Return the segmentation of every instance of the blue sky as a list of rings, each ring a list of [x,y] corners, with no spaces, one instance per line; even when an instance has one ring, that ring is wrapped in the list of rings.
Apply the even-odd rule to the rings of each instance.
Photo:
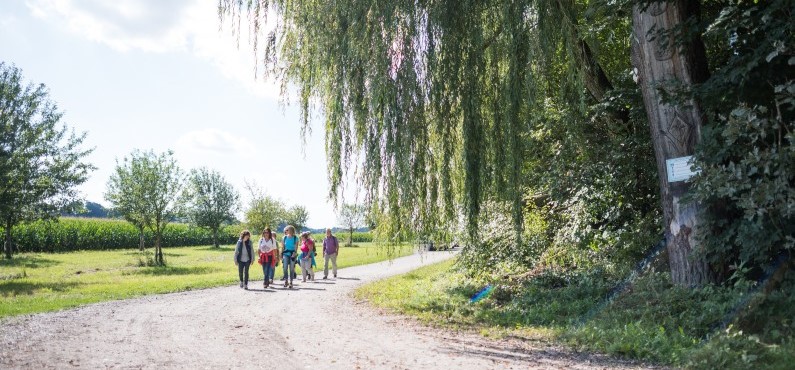
[[[337,225],[334,208],[327,200],[328,185],[326,177],[322,122],[315,120],[312,134],[303,148],[297,107],[279,103],[278,88],[274,82],[254,78],[255,59],[244,36],[237,45],[229,29],[220,30],[215,0],[162,1],[158,0],[28,0],[0,2],[0,61],[15,64],[29,81],[47,84],[53,99],[65,114],[64,122],[79,131],[88,131],[86,146],[96,148],[88,160],[98,168],[80,189],[87,200],[107,204],[103,199],[106,183],[116,161],[136,149],[172,150],[184,169],[206,166],[218,170],[244,194],[244,181],[254,181],[269,194],[289,204],[301,204],[309,210],[311,228]]]

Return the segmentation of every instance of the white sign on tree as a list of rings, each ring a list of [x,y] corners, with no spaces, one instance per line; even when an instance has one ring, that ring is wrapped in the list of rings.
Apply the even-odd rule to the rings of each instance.
[[[692,177],[700,171],[693,169],[693,156],[686,156],[677,158],[667,159],[666,162],[667,178],[669,183],[689,180]]]

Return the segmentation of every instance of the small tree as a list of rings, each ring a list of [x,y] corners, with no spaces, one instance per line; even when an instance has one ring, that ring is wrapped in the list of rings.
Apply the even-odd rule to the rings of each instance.
[[[303,230],[306,226],[308,219],[309,215],[307,210],[304,206],[297,205],[290,208],[286,213],[285,219],[285,223],[292,225],[299,231]]]
[[[156,265],[164,265],[164,260],[162,250],[162,233],[169,220],[177,215],[180,203],[180,195],[183,182],[183,175],[173,156],[173,152],[169,151],[158,155],[152,151],[144,152],[136,150],[127,159],[126,156],[121,164],[117,163],[116,171],[109,181],[106,199],[114,204],[115,209],[138,228],[141,233],[143,229],[140,225],[147,227],[154,233],[155,256],[154,260]]]
[[[232,185],[226,181],[219,172],[205,168],[191,171],[186,191],[184,195],[187,215],[190,222],[200,227],[206,228],[212,231],[214,247],[219,248],[218,233],[221,226],[224,222],[229,222],[234,219],[234,214],[239,208],[239,195]]]
[[[277,227],[285,222],[287,212],[283,203],[276,199],[264,193],[256,184],[250,183],[246,183],[246,188],[249,193],[250,199],[248,206],[244,213],[246,223],[248,228],[256,232],[260,232],[267,227]]]
[[[115,213],[121,214],[124,219],[136,227],[139,234],[139,250],[143,252],[145,247],[144,229],[151,224],[151,210],[149,209],[147,188],[143,179],[148,178],[147,172],[151,170],[145,161],[137,158],[138,152],[134,152],[131,159],[125,158],[123,164],[118,163],[108,182],[105,199],[111,203]]]
[[[340,210],[339,217],[344,227],[349,230],[349,235],[348,246],[352,245],[353,241],[352,242],[353,231],[364,223],[367,209],[363,205],[351,204],[343,204]]]
[[[78,134],[59,123],[62,116],[54,103],[50,101],[48,89],[42,84],[36,86],[32,84],[24,85],[21,72],[18,68],[0,62],[0,217],[4,231],[5,257],[11,259],[13,254],[12,237],[12,228],[22,221],[56,217],[59,213],[77,205],[75,201],[78,194],[74,187],[86,181],[88,172],[95,167],[82,161],[92,151],[80,149],[86,133]]]

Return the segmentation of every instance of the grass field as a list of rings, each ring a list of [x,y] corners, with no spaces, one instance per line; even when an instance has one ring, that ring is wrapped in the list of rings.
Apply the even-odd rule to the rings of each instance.
[[[146,257],[136,250],[86,251],[53,254],[29,253],[16,255],[12,260],[0,260],[0,317],[57,310],[96,302],[129,298],[149,294],[175,292],[233,284],[237,281],[237,269],[233,261],[233,246],[225,246],[217,249],[207,246],[164,248],[167,267],[151,267],[141,266],[141,262]],[[369,243],[360,243],[358,247],[342,247],[338,259],[338,268],[374,263],[388,259],[386,251],[377,245]],[[251,268],[251,280],[262,280],[262,269],[256,262]],[[412,246],[404,246],[395,251],[394,256],[402,256],[412,254]],[[318,267],[322,270],[322,256],[317,256]],[[282,275],[280,265],[277,269],[276,279]]]

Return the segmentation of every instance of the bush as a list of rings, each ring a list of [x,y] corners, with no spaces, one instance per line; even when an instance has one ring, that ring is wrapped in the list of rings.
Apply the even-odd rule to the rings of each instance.
[[[722,119],[721,125],[704,129],[704,143],[699,156],[702,172],[696,179],[694,193],[696,200],[708,205],[702,237],[706,255],[722,278],[727,278],[730,273],[730,265],[746,263],[757,275],[780,255],[795,249],[795,122],[784,122],[777,117],[781,113],[759,106],[753,108],[739,107]],[[781,109],[790,112],[795,112],[795,82],[780,87],[779,97],[783,103]]]
[[[138,247],[139,241],[138,230],[132,225],[126,221],[110,219],[62,218],[58,221],[39,221],[21,224],[13,228],[13,240],[19,252],[65,252],[79,250],[100,250],[134,248]],[[172,223],[167,225],[164,231],[162,243],[164,247],[207,245],[212,243],[212,235],[210,231],[185,224]],[[238,238],[239,228],[229,226],[220,231],[219,240],[220,244],[233,244]],[[153,242],[153,234],[148,230],[144,232],[146,245],[151,246]]]

